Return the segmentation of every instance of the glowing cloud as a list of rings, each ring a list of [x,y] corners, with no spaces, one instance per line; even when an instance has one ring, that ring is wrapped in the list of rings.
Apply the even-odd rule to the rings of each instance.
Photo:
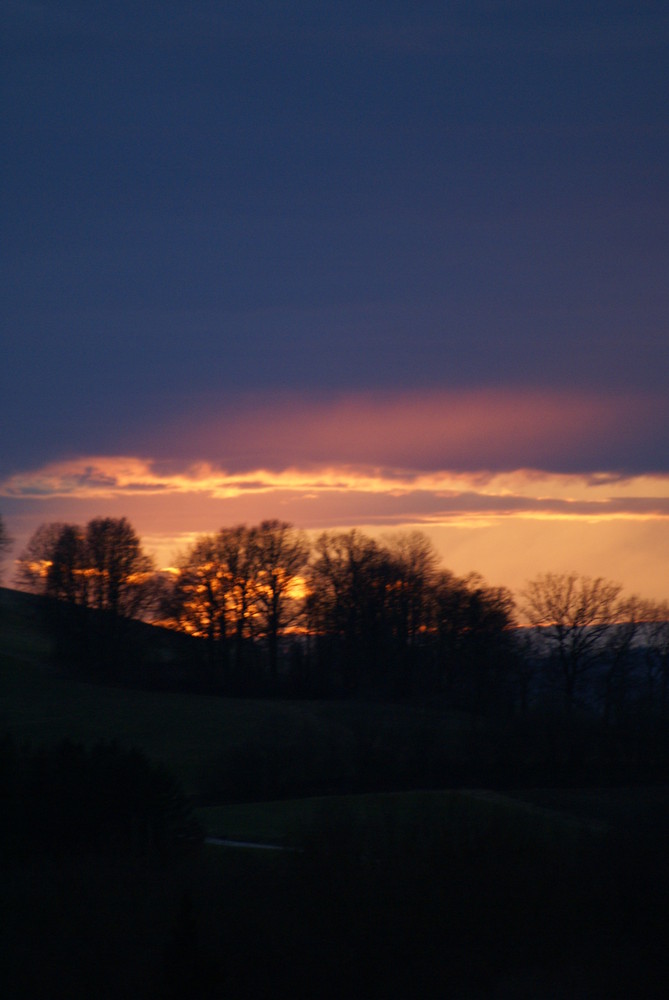
[[[431,535],[449,566],[459,572],[479,570],[493,582],[517,587],[537,571],[562,568],[607,574],[650,596],[666,597],[666,566],[669,553],[669,470],[621,472],[631,464],[624,461],[607,466],[585,461],[590,453],[605,455],[609,441],[621,436],[629,449],[644,441],[659,402],[632,400],[614,406],[611,400],[561,395],[475,393],[382,398],[357,397],[313,403],[288,401],[237,404],[236,409],[197,416],[143,437],[144,454],[82,456],[15,473],[0,483],[4,513],[18,515],[11,528],[19,541],[45,519],[82,520],[103,513],[127,515],[164,565],[197,534],[231,524],[278,516],[310,531],[358,525],[372,532],[417,526]],[[545,459],[545,463],[511,462],[531,457]]]
[[[477,512],[547,517],[669,517],[669,476],[614,476],[606,474],[564,475],[524,469],[505,472],[438,472],[418,473],[404,470],[347,466],[273,471],[265,469],[231,473],[207,463],[198,463],[177,471],[165,471],[150,460],[125,456],[114,457],[96,456],[49,464],[41,469],[12,476],[0,485],[0,495],[10,498],[38,499],[70,497],[79,500],[160,496],[201,495],[218,501],[263,494],[309,502],[338,496],[386,498],[407,513],[412,506],[415,517],[460,516]],[[390,515],[379,509],[379,520]]]

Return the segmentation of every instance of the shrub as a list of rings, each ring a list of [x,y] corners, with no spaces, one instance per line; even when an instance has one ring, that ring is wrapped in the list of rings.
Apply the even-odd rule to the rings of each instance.
[[[139,857],[165,857],[196,845],[201,838],[201,832],[191,813],[190,804],[173,777],[162,766],[153,764],[141,751],[124,749],[114,742],[97,744],[91,748],[66,740],[50,748],[18,749],[9,738],[4,741],[0,758],[0,787],[4,793],[5,805],[0,822],[0,839],[9,853],[21,856],[44,854],[52,856],[76,856],[92,853]]]

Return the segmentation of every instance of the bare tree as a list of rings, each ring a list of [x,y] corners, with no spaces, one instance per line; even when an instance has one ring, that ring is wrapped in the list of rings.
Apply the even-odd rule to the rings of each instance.
[[[49,572],[53,564],[56,549],[62,533],[67,529],[80,531],[79,527],[72,525],[67,525],[61,522],[49,522],[39,526],[33,534],[17,560],[16,581],[19,587],[34,593],[47,595],[49,587]]]
[[[210,667],[227,663],[229,645],[233,646],[238,673],[242,669],[246,645],[255,633],[257,569],[256,529],[239,525],[231,528],[223,528],[214,535],[203,535],[177,560],[178,572],[165,608],[167,622],[177,628],[207,640],[207,656]]]
[[[56,641],[56,657],[89,668],[94,663],[100,668],[116,670],[120,662],[122,641],[127,630],[122,620],[142,616],[154,597],[152,560],[144,554],[138,537],[126,518],[95,518],[84,529],[76,525],[54,522],[41,525],[33,535],[19,559],[18,581],[20,585],[49,599],[48,616]]]
[[[257,528],[249,528],[245,525],[239,525],[221,529],[216,538],[218,555],[227,572],[228,583],[227,606],[229,635],[234,639],[235,663],[238,674],[242,671],[245,662],[247,646],[255,633],[256,597],[256,577],[258,570],[258,561]]]
[[[268,520],[255,527],[241,525],[222,529],[215,535],[202,536],[180,560],[168,615],[175,626],[208,639],[212,654],[218,648],[222,658],[229,639],[234,643],[235,664],[239,673],[243,666],[249,641],[262,637],[267,644],[270,673],[273,683],[277,682],[280,635],[295,622],[302,609],[301,597],[298,593],[298,578],[308,559],[309,545],[304,535],[285,522]]]
[[[393,582],[390,597],[393,605],[396,637],[400,648],[403,652],[414,645],[420,632],[426,627],[431,592],[436,576],[438,557],[430,540],[420,530],[396,533],[386,539],[386,549],[393,562],[395,578]]]
[[[348,693],[359,684],[362,673],[375,673],[377,659],[382,655],[388,558],[379,543],[355,529],[345,532],[324,532],[316,539],[314,557],[308,572],[309,590],[308,603],[311,629],[317,634],[321,647],[329,650],[325,660],[334,660],[329,665],[341,671],[341,680]]]
[[[476,574],[461,580],[451,573],[437,570],[437,558],[429,540],[419,531],[388,536],[382,544],[355,529],[347,532],[325,532],[316,540],[313,559],[308,572],[310,625],[327,666],[339,671],[346,691],[354,690],[362,681],[387,687],[389,682],[396,693],[406,694],[427,681],[431,689],[445,680],[450,693],[457,675],[461,696],[466,687],[468,701],[482,702],[485,688],[489,702],[493,700],[493,683],[508,662],[507,649],[515,610],[511,594],[503,588],[491,588]]]
[[[546,573],[529,582],[521,595],[523,600],[522,613],[530,624],[536,628],[538,641],[546,650],[559,675],[566,713],[571,713],[587,677],[602,659],[605,636],[620,614],[618,599],[622,589],[620,585],[600,577],[593,578],[572,573],[568,574]]]
[[[476,711],[498,709],[503,698],[509,694],[511,666],[516,671],[515,642],[515,603],[511,594],[506,588],[489,586],[479,574],[473,573],[460,579],[449,571],[442,571],[436,578],[432,590],[432,621],[436,638],[441,682],[447,695],[456,703]]]
[[[323,532],[315,542],[315,557],[309,571],[310,588],[318,598],[321,608],[320,626],[344,635],[349,635],[354,642],[359,641],[364,621],[364,612],[367,601],[366,592],[379,567],[381,549],[378,543],[355,528],[346,532]]]
[[[300,576],[306,565],[309,555],[309,545],[305,535],[295,530],[289,523],[277,520],[266,520],[261,523],[255,532],[255,551],[257,559],[254,592],[254,597],[259,633],[266,638],[271,682],[276,687],[278,675],[279,638],[286,629],[295,625],[302,611],[302,602],[298,586]]]
[[[77,525],[63,525],[51,549],[49,564],[46,574],[46,592],[48,596],[82,606],[88,606],[90,574],[87,557],[85,535]]]
[[[138,537],[126,518],[95,518],[83,529],[77,525],[53,522],[43,524],[36,530],[18,560],[17,582],[26,589],[56,599],[125,617],[135,617],[143,611],[147,603],[147,581],[154,569],[152,560],[144,554]]]
[[[188,551],[178,558],[178,572],[169,601],[168,619],[170,623],[194,636],[206,639],[208,661],[212,668],[217,657],[216,652],[224,642],[227,630],[226,621],[227,604],[230,582],[227,567],[221,562],[217,537],[212,535],[203,535],[195,541]]]
[[[90,605],[98,610],[107,612],[115,616],[131,618],[139,616],[146,606],[150,594],[145,585],[154,571],[153,560],[143,552],[140,539],[127,519],[106,517],[92,519],[86,527],[85,546],[87,569],[90,575]]]

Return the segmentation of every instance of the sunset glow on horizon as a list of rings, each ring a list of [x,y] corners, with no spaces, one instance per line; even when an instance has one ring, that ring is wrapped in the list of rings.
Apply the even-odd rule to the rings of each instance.
[[[536,470],[425,472],[351,466],[248,470],[232,473],[205,461],[166,471],[157,463],[131,456],[87,456],[9,477],[0,486],[4,507],[22,509],[22,540],[44,520],[72,520],[78,523],[103,513],[128,516],[163,569],[173,565],[176,555],[200,534],[215,532],[219,527],[277,517],[316,535],[320,530],[359,528],[375,535],[407,529],[420,529],[433,541],[444,566],[460,574],[478,570],[492,583],[518,590],[532,575],[549,570],[572,570],[615,578],[629,590],[660,600],[667,596],[666,568],[669,558],[669,475],[558,474]]]
[[[10,252],[3,273],[4,350],[0,381],[0,518],[15,542],[3,574],[40,522],[82,522],[97,515],[126,516],[163,566],[200,533],[276,517],[311,532],[356,527],[374,533],[417,527],[431,537],[446,567],[517,589],[538,572],[570,570],[617,579],[627,590],[663,600],[669,596],[669,325],[667,113],[669,22],[661,6],[491,3],[445,4],[286,4],[118,3],[100,10],[77,1],[9,4],[3,40],[8,75],[3,230]]]
[[[8,711],[9,825],[5,824],[12,922],[8,975],[21,994],[154,995],[346,995],[646,995],[667,976],[669,708],[669,5],[658,0],[461,0],[421,3],[410,0],[114,0],[8,0],[2,12],[3,152],[0,222],[6,250],[0,274],[0,699]]]

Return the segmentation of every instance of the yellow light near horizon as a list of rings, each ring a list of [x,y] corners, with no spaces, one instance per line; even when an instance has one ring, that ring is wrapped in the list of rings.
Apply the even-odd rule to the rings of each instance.
[[[128,516],[162,571],[173,575],[179,564],[176,552],[186,550],[201,536],[238,523],[254,523],[277,515],[314,535],[325,529],[360,528],[374,534],[409,528],[421,530],[434,540],[444,565],[461,574],[478,569],[492,584],[520,587],[527,578],[547,569],[574,568],[622,580],[627,589],[663,599],[669,590],[669,475],[616,476],[603,472],[564,475],[523,468],[509,471],[423,471],[331,464],[308,468],[258,469],[233,474],[208,463],[195,463],[179,471],[164,471],[148,460],[134,457],[97,457],[57,463],[2,483],[0,491],[15,498],[23,490],[47,490],[32,499],[35,526],[50,519],[49,510],[57,510],[54,520],[63,520],[67,504],[72,504],[78,524],[104,509]]]

